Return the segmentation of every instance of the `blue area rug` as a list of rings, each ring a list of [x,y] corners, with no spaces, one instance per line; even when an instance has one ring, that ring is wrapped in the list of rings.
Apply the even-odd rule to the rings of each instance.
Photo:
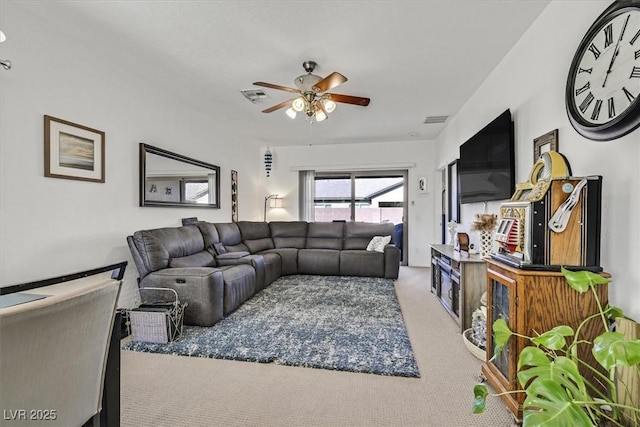
[[[229,316],[211,327],[185,326],[181,337],[176,341],[166,344],[129,342],[122,348],[130,350],[177,355],[258,362],[394,376],[420,377],[394,289],[394,283],[391,279],[295,275],[282,277],[247,301]]]

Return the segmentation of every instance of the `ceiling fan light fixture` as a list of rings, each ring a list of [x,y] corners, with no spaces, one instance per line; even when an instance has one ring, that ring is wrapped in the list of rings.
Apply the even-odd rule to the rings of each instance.
[[[296,112],[300,112],[304,110],[305,108],[305,101],[303,97],[297,97],[292,103],[291,108]]]
[[[297,113],[292,107],[288,109],[287,108],[286,113],[285,111],[286,115],[292,119],[295,119],[297,114]]]
[[[324,101],[323,99],[323,104],[324,108],[327,113],[332,113],[335,109],[337,105],[335,102],[329,99],[325,99]]]
[[[252,84],[297,94],[295,98],[286,100],[269,108],[262,110],[263,114],[286,108],[285,114],[293,120],[302,111],[307,121],[311,122],[315,121],[319,122],[327,119],[329,114],[335,110],[338,103],[343,103],[367,107],[371,99],[356,96],[331,93],[329,91],[347,81],[347,78],[338,72],[334,72],[323,78],[312,73],[317,65],[314,61],[306,61],[303,66],[307,74],[296,77],[293,82],[298,89],[259,81]]]

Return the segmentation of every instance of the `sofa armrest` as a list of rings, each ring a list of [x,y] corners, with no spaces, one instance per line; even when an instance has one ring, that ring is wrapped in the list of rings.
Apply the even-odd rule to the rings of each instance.
[[[146,287],[170,288],[177,292],[179,300],[188,304],[184,312],[184,323],[188,325],[211,326],[223,318],[223,300],[224,296],[223,275],[219,268],[211,267],[181,267],[162,269],[149,274],[140,280],[139,287]],[[167,296],[157,291],[147,291],[144,296],[152,300],[161,301]]]
[[[229,265],[242,264],[246,264],[250,263],[249,259],[245,258],[251,254],[245,251],[238,251],[236,252],[228,252],[223,254],[219,254],[215,256],[216,260],[219,266]]]
[[[384,264],[385,278],[397,279],[399,274],[400,258],[400,249],[392,244],[387,244],[384,249]]]

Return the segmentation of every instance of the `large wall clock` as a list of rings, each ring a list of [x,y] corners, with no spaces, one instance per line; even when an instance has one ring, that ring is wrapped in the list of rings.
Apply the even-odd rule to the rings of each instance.
[[[568,76],[565,97],[567,113],[571,123],[578,133],[590,139],[604,141],[618,138],[631,132],[640,126],[640,0],[617,0],[600,15],[586,33],[579,46],[572,61]]]

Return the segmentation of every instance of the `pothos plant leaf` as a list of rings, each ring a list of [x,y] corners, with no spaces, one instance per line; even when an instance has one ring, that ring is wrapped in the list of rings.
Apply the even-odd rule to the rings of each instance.
[[[606,332],[595,338],[592,351],[596,359],[605,369],[609,370],[617,366],[630,366],[640,364],[640,340],[628,340],[622,333],[616,332]]]
[[[523,405],[523,426],[546,426],[550,427],[561,426],[593,426],[593,424],[583,408],[573,402],[571,397],[567,394],[566,390],[553,380],[540,378],[535,380],[527,387],[526,391],[527,395]]]
[[[542,334],[537,337],[531,339],[532,342],[538,346],[542,345],[547,348],[553,350],[559,350],[565,348],[567,344],[566,343],[565,337],[574,335],[574,330],[570,327],[566,325],[561,325],[554,328]]]
[[[609,319],[614,320],[617,318],[624,318],[624,312],[621,308],[614,306],[608,305],[605,311]]]
[[[477,384],[474,388],[474,397],[473,408],[472,412],[475,414],[484,412],[486,407],[486,399],[488,392],[486,385],[482,384]]]
[[[582,293],[586,292],[590,286],[609,283],[611,279],[589,271],[570,271],[561,266],[561,271],[570,287],[579,292]]]

